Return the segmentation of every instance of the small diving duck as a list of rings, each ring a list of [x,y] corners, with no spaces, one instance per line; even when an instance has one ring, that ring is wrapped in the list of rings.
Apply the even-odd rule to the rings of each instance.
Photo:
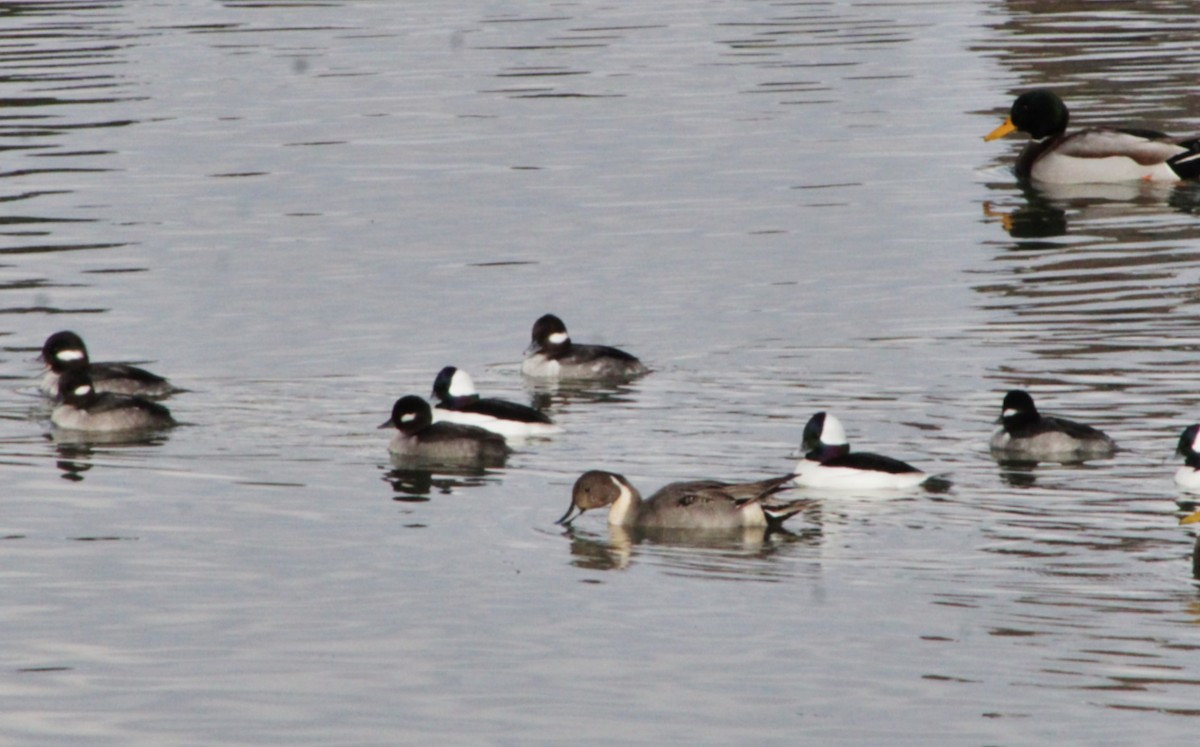
[[[54,408],[51,414],[51,422],[60,429],[92,433],[110,433],[162,429],[177,425],[166,407],[139,396],[109,392],[97,392],[87,370],[79,368],[67,368],[58,381],[62,402]]]
[[[1176,181],[1200,177],[1200,136],[1174,138],[1152,130],[1123,128],[1117,129],[1092,128],[1066,134],[1069,116],[1067,107],[1055,93],[1047,90],[1035,90],[1020,95],[1012,105],[1010,115],[1004,123],[983,138],[988,142],[1016,131],[1028,133],[1033,139],[1020,154],[1016,166],[1017,176],[1047,183],[1072,184],[1135,181]]]
[[[59,381],[65,370],[81,368],[87,370],[93,386],[97,393],[131,394],[154,399],[164,398],[179,391],[164,378],[141,368],[121,363],[99,363],[90,361],[86,347],[80,336],[71,331],[60,331],[49,336],[43,345],[40,357],[49,368],[42,378],[39,388],[46,396],[57,399],[61,397]]]
[[[1096,428],[1062,418],[1040,414],[1031,395],[1021,389],[1007,392],[1002,404],[1001,426],[993,435],[990,445],[993,456],[1003,461],[1046,461],[1068,463],[1113,456],[1117,448],[1112,439]]]
[[[837,418],[825,412],[818,412],[810,418],[804,429],[801,448],[805,455],[797,465],[795,481],[798,485],[817,488],[833,488],[851,490],[871,490],[904,489],[918,486],[928,478],[926,473],[900,460],[867,452],[851,452],[844,428]]]
[[[510,451],[503,436],[478,427],[445,422],[433,423],[431,406],[420,396],[408,395],[396,400],[390,418],[378,427],[382,428],[395,427],[399,431],[389,444],[389,450],[394,456],[441,463],[476,463],[488,466],[502,466]]]
[[[1176,472],[1174,478],[1176,484],[1186,489],[1193,490],[1200,490],[1200,454],[1197,450],[1200,445],[1200,425],[1191,425],[1184,429],[1178,442],[1176,454],[1185,458],[1184,464]],[[1199,517],[1194,521],[1200,521]]]
[[[446,366],[438,373],[433,386],[433,396],[437,403],[433,410],[435,422],[442,421],[477,426],[499,434],[507,438],[522,438],[554,433],[560,430],[548,415],[529,406],[494,398],[481,398],[469,374],[453,366]]]
[[[530,345],[526,350],[521,370],[524,375],[540,379],[563,379],[579,381],[609,381],[629,379],[647,373],[648,369],[633,355],[613,347],[598,345],[575,344],[571,341],[565,325],[560,318],[552,314],[545,314],[536,321],[532,328]]]
[[[562,525],[570,524],[587,510],[609,506],[608,525],[627,528],[714,531],[779,528],[786,519],[802,510],[812,502],[807,500],[779,503],[765,499],[786,488],[793,474],[749,483],[731,483],[709,480],[669,483],[645,500],[623,475],[593,469],[580,476],[574,484],[570,509],[555,523]]]

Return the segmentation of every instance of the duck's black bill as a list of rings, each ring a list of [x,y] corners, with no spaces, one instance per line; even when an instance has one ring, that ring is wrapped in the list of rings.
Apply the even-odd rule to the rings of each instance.
[[[573,502],[572,504],[566,513],[559,519],[555,523],[555,524],[564,526],[572,522],[572,521],[583,513],[582,508],[575,514],[577,507]]]

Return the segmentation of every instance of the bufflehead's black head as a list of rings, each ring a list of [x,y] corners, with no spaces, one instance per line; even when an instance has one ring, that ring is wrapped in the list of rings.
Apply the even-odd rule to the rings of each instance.
[[[432,412],[428,403],[421,397],[414,395],[407,395],[397,400],[393,407],[391,418],[379,426],[379,428],[395,427],[403,433],[409,435],[420,431],[428,427],[432,422]]]
[[[825,446],[843,446],[848,443],[843,426],[837,418],[822,411],[813,415],[807,423],[802,436],[802,451],[809,452],[819,449]]]
[[[570,339],[565,325],[561,319],[552,314],[545,314],[536,321],[532,329],[530,351],[562,348],[570,345]]]
[[[1184,429],[1178,442],[1176,454],[1190,459],[1200,456],[1200,442],[1200,425],[1192,425]]]
[[[1036,421],[1040,416],[1033,399],[1028,393],[1022,390],[1012,390],[1007,393],[1003,401],[1000,421],[1008,428]]]
[[[88,354],[84,342],[76,333],[69,331],[60,331],[48,337],[43,346],[41,353],[41,359],[53,370],[60,373],[70,367],[85,367],[89,364]]]
[[[64,404],[80,409],[85,409],[95,402],[97,395],[92,381],[85,368],[68,368],[62,375],[59,382],[59,389]]]
[[[469,374],[452,366],[446,366],[438,373],[433,386],[433,395],[436,400],[443,401],[454,398],[477,396],[477,392]]]

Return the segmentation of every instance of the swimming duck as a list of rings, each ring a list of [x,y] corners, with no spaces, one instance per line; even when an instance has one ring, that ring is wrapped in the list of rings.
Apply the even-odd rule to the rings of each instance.
[[[520,438],[553,433],[559,430],[548,415],[529,406],[494,398],[481,398],[469,374],[452,366],[446,366],[437,375],[433,388],[433,396],[437,403],[433,410],[435,422],[441,421],[478,426],[509,438]]]
[[[749,483],[731,483],[709,480],[669,483],[645,500],[623,475],[592,469],[580,476],[574,484],[570,509],[555,523],[566,526],[587,510],[609,506],[608,523],[613,526],[650,529],[725,530],[753,528],[775,528],[810,504],[807,500],[782,503],[764,501],[787,486],[793,475],[787,475]]]
[[[1117,447],[1110,437],[1093,427],[1062,418],[1040,415],[1032,397],[1024,390],[1014,390],[1007,393],[1002,403],[1001,426],[993,435],[990,445],[993,456],[1002,460],[1072,462],[1112,456]]]
[[[567,379],[581,381],[608,381],[626,379],[647,373],[648,369],[634,356],[611,346],[575,344],[571,341],[565,325],[560,318],[552,314],[545,314],[536,321],[532,328],[530,344],[526,350],[521,370],[524,375],[534,378],[547,379]]]
[[[97,392],[87,370],[78,368],[70,368],[64,371],[58,383],[62,402],[54,408],[51,414],[51,422],[60,429],[93,433],[110,433],[168,428],[176,424],[169,411],[162,405],[139,396],[107,392]]]
[[[915,487],[928,479],[926,473],[900,460],[868,452],[851,452],[843,426],[837,418],[825,412],[818,412],[809,419],[803,432],[801,449],[806,453],[796,467],[795,482],[800,486],[854,490],[901,489]]]
[[[1187,489],[1200,489],[1200,453],[1197,449],[1200,445],[1200,425],[1191,425],[1184,429],[1178,442],[1176,454],[1185,458],[1184,464],[1176,471],[1174,479],[1176,484]]]
[[[1200,177],[1200,137],[1173,138],[1153,130],[1090,128],[1066,135],[1069,116],[1067,107],[1057,95],[1047,90],[1035,90],[1020,95],[1012,105],[1010,115],[1004,123],[984,137],[985,141],[994,140],[1015,131],[1025,132],[1033,138],[1019,156],[1016,167],[1017,176],[1049,183],[1070,184],[1140,180],[1155,181],[1175,181]]]
[[[45,395],[56,399],[60,397],[59,380],[65,370],[72,368],[86,369],[96,392],[128,394],[157,399],[167,397],[179,390],[162,377],[140,368],[122,363],[98,363],[90,361],[86,347],[80,336],[71,331],[61,331],[48,336],[39,357],[50,368],[42,377],[39,388]]]
[[[389,451],[396,456],[441,463],[467,462],[498,466],[503,463],[510,451],[503,436],[478,427],[445,422],[433,423],[431,406],[419,396],[410,395],[397,399],[394,404],[391,417],[378,428],[394,427],[399,431],[389,444]]]

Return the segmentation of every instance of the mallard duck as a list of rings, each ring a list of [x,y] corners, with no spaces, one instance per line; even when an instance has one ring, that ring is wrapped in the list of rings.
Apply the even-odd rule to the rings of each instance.
[[[1057,95],[1047,90],[1036,90],[1022,94],[1013,103],[1010,115],[1004,123],[983,138],[989,142],[1015,131],[1025,132],[1033,138],[1019,156],[1016,167],[1018,177],[1049,183],[1066,184],[1143,180],[1152,181],[1175,181],[1200,177],[1200,137],[1173,138],[1157,131],[1125,128],[1092,128],[1066,134],[1069,115],[1067,107]]]

